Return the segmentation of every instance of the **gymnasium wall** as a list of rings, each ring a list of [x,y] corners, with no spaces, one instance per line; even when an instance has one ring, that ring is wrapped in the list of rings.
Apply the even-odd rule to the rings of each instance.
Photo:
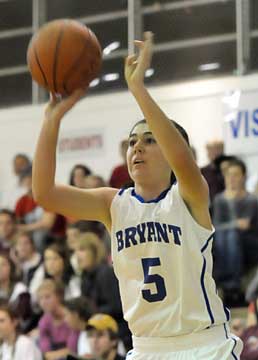
[[[77,162],[89,165],[97,173],[108,179],[112,168],[120,162],[118,147],[120,140],[126,137],[132,125],[141,118],[141,114],[132,96],[127,92],[121,92],[107,95],[91,96],[82,100],[66,117],[62,124],[61,138],[62,142],[58,151],[57,180],[67,182],[70,169]],[[205,147],[206,142],[215,138],[223,138],[223,131],[222,98],[226,92],[239,89],[244,91],[255,90],[258,86],[258,74],[244,77],[230,77],[182,83],[150,88],[151,93],[166,113],[185,127],[190,135],[191,141],[197,151],[199,165],[204,165],[207,161]],[[4,189],[13,178],[11,171],[11,160],[16,152],[23,152],[33,155],[36,141],[43,117],[44,106],[26,106],[0,110],[0,162],[1,166],[0,191]],[[251,162],[256,164],[258,155],[252,158]]]

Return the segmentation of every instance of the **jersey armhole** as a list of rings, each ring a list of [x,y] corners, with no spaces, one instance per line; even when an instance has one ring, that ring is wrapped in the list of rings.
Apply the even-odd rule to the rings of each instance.
[[[212,229],[208,229],[198,223],[192,215],[187,205],[184,200],[180,194],[178,186],[178,184],[177,184],[172,188],[172,192],[178,201],[181,203],[184,210],[188,217],[196,228],[207,236],[209,236],[215,232],[215,229],[213,225],[212,224]]]

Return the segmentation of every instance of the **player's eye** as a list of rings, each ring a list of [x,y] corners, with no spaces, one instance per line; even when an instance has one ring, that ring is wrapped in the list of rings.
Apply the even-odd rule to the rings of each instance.
[[[145,139],[145,142],[148,144],[152,144],[156,143],[155,139],[153,137],[149,137]]]
[[[129,146],[131,147],[135,145],[136,141],[135,139],[130,139],[129,142]]]

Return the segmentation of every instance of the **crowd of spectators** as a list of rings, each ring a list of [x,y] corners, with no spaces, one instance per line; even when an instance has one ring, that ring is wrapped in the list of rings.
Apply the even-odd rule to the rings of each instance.
[[[103,224],[95,221],[76,220],[48,212],[37,204],[32,195],[32,164],[27,154],[16,154],[13,160],[14,181],[7,190],[2,193],[0,204],[0,359],[5,360],[38,360],[42,359],[53,360],[84,358],[99,358],[111,360],[122,360],[132,345],[131,334],[123,317],[118,283],[112,268],[110,238]],[[93,188],[107,186],[128,186],[130,180],[125,161],[125,151],[127,140],[121,142],[121,154],[124,162],[112,171],[109,183],[93,172],[84,164],[77,164],[72,168],[68,182],[72,186],[83,188]]]
[[[94,221],[77,220],[51,213],[40,207],[33,198],[32,189],[32,164],[27,154],[17,154],[13,161],[14,183],[2,195],[0,206],[0,359],[5,360],[12,359],[27,360],[93,359],[122,360],[131,346],[131,334],[123,317],[118,285],[112,266],[110,239],[109,234],[101,223]],[[215,230],[213,246],[214,268],[214,276],[218,290],[227,306],[249,306],[247,319],[233,319],[232,324],[232,331],[242,337],[245,345],[242,360],[258,359],[258,314],[257,310],[258,298],[258,211],[257,192],[250,193],[246,189],[247,170],[243,161],[235,155],[224,155],[222,141],[212,141],[207,144],[208,165],[200,169],[208,183],[210,191],[210,210]],[[76,164],[71,171],[68,183],[79,188],[92,188],[110,186],[118,188],[132,186],[126,164],[127,140],[123,140],[120,145],[122,163],[113,169],[108,182],[83,164]]]
[[[207,154],[210,161],[208,165],[201,169],[203,175],[206,179],[210,190],[210,211],[215,229],[213,248],[214,267],[213,272],[217,287],[223,299],[226,306],[247,308],[247,316],[236,317],[231,320],[231,329],[234,334],[242,338],[244,345],[240,360],[258,360],[258,313],[257,309],[258,301],[258,201],[257,182],[253,187],[252,192],[247,191],[248,174],[245,163],[239,157],[232,155],[225,155],[223,151],[223,141],[212,141],[207,144]]]

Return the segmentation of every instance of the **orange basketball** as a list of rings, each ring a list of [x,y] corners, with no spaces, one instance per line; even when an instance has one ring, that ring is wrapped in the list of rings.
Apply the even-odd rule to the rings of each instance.
[[[102,62],[102,51],[98,40],[94,33],[87,27],[78,21],[65,19],[51,21],[42,26],[37,33],[34,34],[29,44],[27,52],[27,63],[33,79],[41,86],[54,93],[64,95],[70,95],[75,89],[82,88],[87,88],[92,80],[97,77],[100,71]]]

